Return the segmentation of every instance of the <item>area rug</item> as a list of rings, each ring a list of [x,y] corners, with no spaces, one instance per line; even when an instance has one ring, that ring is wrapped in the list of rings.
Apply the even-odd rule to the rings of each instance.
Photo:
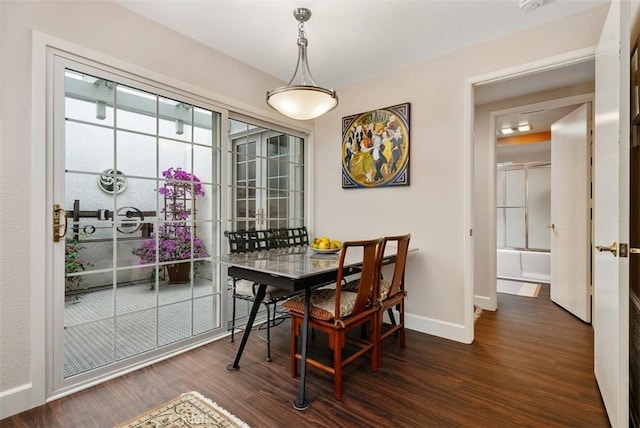
[[[497,290],[499,293],[503,293],[527,297],[532,297],[537,298],[542,284],[514,281],[505,280],[497,279]]]
[[[122,424],[115,428],[180,428],[187,427],[212,428],[216,427],[223,428],[250,428],[247,424],[218,405],[197,392],[193,391],[182,394],[175,399],[159,406]]]

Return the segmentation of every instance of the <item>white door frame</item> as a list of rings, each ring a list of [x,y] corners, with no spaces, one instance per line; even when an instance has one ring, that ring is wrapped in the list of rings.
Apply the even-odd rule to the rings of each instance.
[[[473,311],[474,299],[474,254],[473,227],[483,227],[487,228],[493,247],[496,248],[495,227],[495,211],[493,217],[493,224],[474,225],[474,188],[473,184],[474,176],[474,114],[475,110],[474,93],[474,85],[493,83],[504,80],[527,76],[536,73],[564,67],[593,59],[595,55],[595,45],[562,54],[477,76],[466,78],[464,86],[464,127],[465,189],[465,207],[464,218],[465,222],[464,269],[464,304],[465,314],[464,335],[469,343],[473,341],[474,333]],[[486,201],[495,208],[495,173],[491,200]],[[490,131],[495,135],[495,120],[492,120]],[[492,152],[495,166],[495,143]],[[493,275],[495,279],[495,263],[492,264]],[[492,297],[497,303],[496,292]]]

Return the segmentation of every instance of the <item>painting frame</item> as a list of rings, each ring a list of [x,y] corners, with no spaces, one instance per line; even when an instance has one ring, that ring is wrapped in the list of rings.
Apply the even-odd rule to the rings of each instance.
[[[410,184],[409,176],[410,156],[410,102],[399,104],[348,116],[342,118],[342,139],[341,143],[342,163],[342,189],[406,186]]]

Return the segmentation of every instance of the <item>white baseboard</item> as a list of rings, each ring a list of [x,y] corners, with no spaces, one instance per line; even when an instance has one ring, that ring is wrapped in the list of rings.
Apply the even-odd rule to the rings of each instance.
[[[27,383],[10,389],[5,391],[0,391],[0,419],[6,418],[32,408],[31,402],[32,396],[32,383]]]
[[[411,314],[405,314],[405,327],[408,329],[436,336],[455,341],[467,344],[471,343],[470,334],[465,329],[464,325],[452,323]]]
[[[491,305],[491,300],[488,296],[484,296],[474,295],[474,305],[484,310],[494,311],[496,310],[495,305]]]

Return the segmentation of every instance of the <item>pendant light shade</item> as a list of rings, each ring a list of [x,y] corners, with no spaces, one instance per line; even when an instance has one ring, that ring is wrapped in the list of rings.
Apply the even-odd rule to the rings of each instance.
[[[266,100],[268,105],[288,117],[299,120],[308,120],[316,118],[335,108],[338,104],[338,97],[334,90],[319,87],[313,79],[307,61],[307,40],[304,31],[304,23],[311,17],[311,10],[304,8],[299,8],[293,11],[294,16],[299,23],[298,28],[298,60],[294,74],[287,86],[277,88],[267,92]]]

